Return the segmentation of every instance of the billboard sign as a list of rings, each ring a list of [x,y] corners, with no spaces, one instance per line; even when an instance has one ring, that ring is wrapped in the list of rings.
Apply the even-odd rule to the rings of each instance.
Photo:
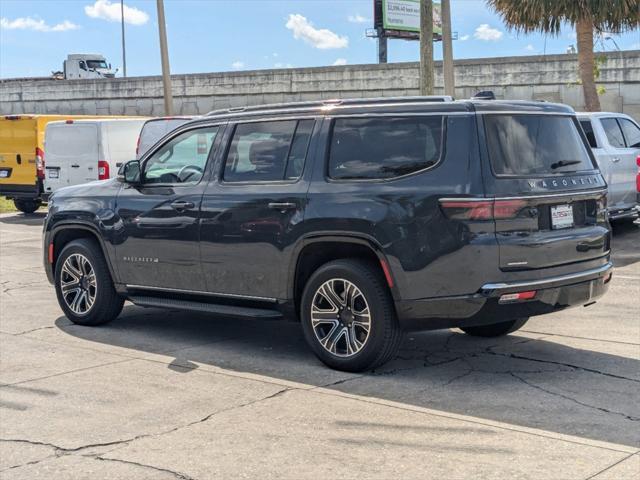
[[[375,26],[383,30],[385,36],[389,37],[412,38],[419,38],[420,26],[420,0],[377,0],[374,2]],[[440,39],[442,34],[441,6],[438,2],[433,4],[434,35],[435,39]]]

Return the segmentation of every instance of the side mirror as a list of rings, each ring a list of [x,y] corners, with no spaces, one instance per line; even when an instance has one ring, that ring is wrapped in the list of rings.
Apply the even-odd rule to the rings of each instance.
[[[119,168],[117,178],[121,182],[134,185],[139,184],[141,180],[140,177],[141,177],[140,162],[137,160],[130,160],[125,163]]]
[[[110,62],[108,65],[109,70],[111,70],[112,67]]]

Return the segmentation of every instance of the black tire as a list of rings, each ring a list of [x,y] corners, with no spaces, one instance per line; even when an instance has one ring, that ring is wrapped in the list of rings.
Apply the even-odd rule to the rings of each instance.
[[[312,274],[305,286],[300,305],[301,319],[305,339],[318,358],[329,367],[343,371],[356,372],[373,369],[387,362],[396,355],[404,334],[399,327],[391,294],[384,279],[376,265],[370,262],[354,259],[344,259],[330,262],[322,266]],[[331,280],[351,283],[358,291],[350,305],[364,301],[368,307],[368,318],[369,326],[368,335],[361,343],[360,349],[351,354],[332,353],[323,346],[312,324],[311,315],[311,308],[320,288]],[[341,311],[350,310],[344,314],[348,316],[351,312],[346,301]],[[336,328],[345,328],[351,332],[345,325],[336,323]],[[339,340],[346,346],[347,339],[343,337]],[[332,318],[329,322],[343,322]],[[327,327],[320,327],[333,331],[331,326]],[[363,330],[358,330],[358,335],[363,335]],[[351,321],[356,318],[356,315],[351,315]],[[327,333],[325,339],[331,334]],[[353,313],[358,309],[353,308]]]
[[[485,325],[465,327],[460,328],[468,335],[480,337],[497,337],[506,335],[515,332],[525,325],[530,318],[528,317],[521,318],[489,325]]]
[[[14,199],[14,204],[17,209],[22,212],[26,214],[31,214],[38,210],[42,204],[42,202],[38,200],[26,199]]]
[[[55,288],[59,304],[68,319],[76,324],[88,326],[97,326],[108,322],[116,318],[123,308],[124,298],[115,291],[110,273],[101,249],[94,240],[86,239],[79,239],[71,242],[65,246],[58,256],[55,267]],[[91,267],[90,271],[95,274],[95,287],[85,289],[94,293],[94,300],[84,313],[74,312],[66,302],[70,301],[73,306],[75,297],[73,293],[67,292],[66,300],[62,292],[62,282],[71,278],[72,283],[74,277],[63,271],[64,263],[73,255],[73,260],[85,258]],[[85,278],[91,278],[87,274]],[[84,306],[88,306],[86,300]],[[83,280],[86,275],[82,275]]]

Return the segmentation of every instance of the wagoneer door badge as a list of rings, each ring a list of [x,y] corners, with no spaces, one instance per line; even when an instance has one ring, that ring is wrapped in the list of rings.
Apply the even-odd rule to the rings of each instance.
[[[548,180],[529,180],[528,183],[531,189],[538,188],[549,188],[547,189],[566,187],[566,186],[589,185],[597,185],[598,181],[597,177],[591,177],[581,177],[578,179],[567,179],[567,178]]]
[[[127,256],[123,256],[123,261],[131,263],[158,263],[159,259],[158,258],[148,257],[141,257]]]

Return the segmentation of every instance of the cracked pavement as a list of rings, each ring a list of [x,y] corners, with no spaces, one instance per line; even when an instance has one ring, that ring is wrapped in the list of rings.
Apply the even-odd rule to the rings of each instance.
[[[218,318],[197,314],[126,306],[119,320],[98,329],[72,325],[62,314],[42,270],[40,240],[42,216],[0,215],[0,479],[112,479],[319,478],[489,478],[620,479],[640,476],[640,320],[637,307],[640,296],[640,226],[629,225],[616,228],[613,243],[616,268],[610,292],[596,304],[532,319],[520,332],[500,339],[473,339],[456,330],[408,334],[398,358],[376,371],[357,375],[328,370],[307,349],[298,325],[292,323]]]

